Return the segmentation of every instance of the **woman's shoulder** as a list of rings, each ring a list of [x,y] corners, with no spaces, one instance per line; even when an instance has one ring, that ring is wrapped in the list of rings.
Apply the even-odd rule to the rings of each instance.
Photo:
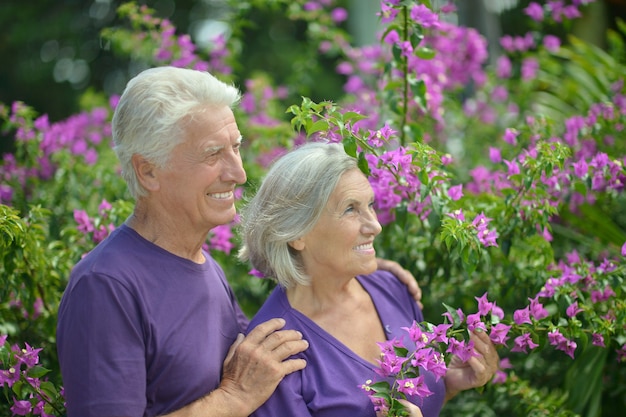
[[[367,275],[362,275],[357,278],[369,293],[371,289],[380,292],[390,293],[398,295],[408,294],[407,287],[394,275],[391,272],[383,270],[379,270]]]
[[[266,300],[251,320],[247,331],[248,333],[259,324],[264,322],[273,318],[284,318],[286,321],[286,325],[283,329],[290,329],[293,325],[290,318],[291,314],[285,291],[281,287],[277,286],[270,294]]]

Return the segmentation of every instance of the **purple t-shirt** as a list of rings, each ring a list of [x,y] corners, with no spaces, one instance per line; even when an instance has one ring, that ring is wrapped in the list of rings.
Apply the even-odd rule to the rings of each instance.
[[[238,305],[221,269],[206,252],[206,263],[200,265],[175,255],[147,241],[126,225],[122,225],[75,266],[60,305],[57,330],[57,347],[67,404],[68,417],[140,416],[155,416],[174,411],[206,395],[219,385],[223,361],[237,334],[244,331],[248,321]]]
[[[299,330],[310,345],[306,351],[296,356],[307,360],[306,368],[286,376],[281,382],[275,392],[265,404],[252,415],[256,417],[285,416],[296,417],[314,416],[319,417],[343,417],[348,416],[375,417],[376,413],[370,399],[359,387],[369,379],[380,380],[374,370],[375,366],[357,355],[338,340],[328,333],[307,317],[291,307],[283,288],[277,287],[250,323],[249,329],[264,321],[274,317],[283,317],[286,321],[286,328]],[[378,271],[372,275],[356,277],[366,291],[370,294],[389,340],[395,337],[409,342],[408,333],[401,327],[410,327],[413,321],[423,322],[422,313],[401,282],[388,272]],[[434,417],[439,415],[445,396],[445,386],[442,378],[437,382],[433,373],[425,372],[424,375],[429,389],[435,393],[422,402],[417,397],[415,403],[420,406],[424,417]]]

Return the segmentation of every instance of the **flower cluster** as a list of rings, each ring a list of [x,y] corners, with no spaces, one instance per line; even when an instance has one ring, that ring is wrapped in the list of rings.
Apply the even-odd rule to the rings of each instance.
[[[377,411],[386,412],[390,417],[401,411],[403,407],[397,400],[415,397],[424,398],[433,394],[426,384],[423,372],[431,372],[437,380],[445,376],[447,366],[440,345],[448,345],[447,353],[456,354],[466,361],[472,355],[473,343],[455,339],[452,341],[447,334],[450,324],[441,324],[437,326],[430,326],[430,330],[424,330],[420,324],[414,322],[410,327],[402,328],[408,333],[408,340],[395,338],[379,344],[381,351],[379,366],[376,370],[382,380],[377,382],[370,380],[366,381],[361,387],[369,396]]]
[[[594,265],[584,262],[575,252],[568,255],[568,261],[553,266],[553,276],[536,296],[528,299],[528,305],[515,310],[509,315],[485,294],[475,298],[477,302],[477,312],[469,314],[446,305],[445,324],[415,323],[409,328],[405,328],[409,335],[409,341],[395,339],[381,344],[381,356],[377,373],[385,379],[377,382],[369,380],[362,385],[377,409],[392,413],[402,409],[397,400],[406,399],[410,396],[427,397],[433,393],[423,384],[423,372],[432,372],[437,379],[445,376],[447,355],[456,355],[465,363],[474,353],[472,341],[467,341],[463,336],[475,331],[487,332],[492,343],[503,352],[527,354],[540,348],[541,339],[547,340],[547,345],[575,359],[579,341],[586,341],[590,337],[592,345],[604,348],[614,345],[617,362],[626,362],[626,327],[623,320],[626,316],[626,308],[621,296],[626,292],[626,283],[616,286],[619,296],[608,283],[623,276],[626,267],[618,268],[615,263],[607,260],[600,265]],[[504,383],[507,375],[502,370],[511,368],[510,360],[503,358],[500,371],[494,377],[493,383]]]
[[[34,416],[51,417],[63,415],[65,409],[62,388],[59,392],[54,384],[43,377],[50,371],[39,365],[39,353],[43,348],[33,348],[27,342],[23,348],[16,345],[10,346],[7,341],[7,335],[0,335],[0,387],[11,389],[12,395],[11,399],[13,404],[9,409],[15,416]]]
[[[60,152],[64,151],[75,157],[79,157],[88,165],[93,165],[97,162],[98,154],[98,147],[106,137],[110,137],[110,126],[107,121],[109,114],[108,110],[104,108],[96,108],[88,112],[83,112],[72,116],[64,120],[54,123],[49,122],[47,115],[40,116],[33,120],[34,116],[33,110],[21,102],[14,102],[7,116],[8,128],[15,129],[15,137],[19,144],[21,156],[9,153],[3,155],[0,167],[0,178],[4,181],[0,187],[0,204],[11,204],[18,193],[30,198],[36,191],[33,182],[40,180],[49,180],[53,178],[61,162],[58,158]]]

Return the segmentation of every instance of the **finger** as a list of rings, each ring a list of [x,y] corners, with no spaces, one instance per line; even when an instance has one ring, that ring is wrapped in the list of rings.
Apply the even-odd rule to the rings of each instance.
[[[227,365],[233,357],[235,353],[237,347],[242,343],[244,339],[244,335],[241,333],[239,333],[236,339],[231,346],[224,361],[224,365]]]
[[[247,341],[257,344],[259,344],[265,340],[267,336],[280,329],[284,327],[285,323],[285,320],[281,318],[273,318],[258,325],[251,331],[250,331],[246,337]]]
[[[302,335],[299,331],[293,330],[280,330],[274,332],[266,337],[262,343],[264,348],[270,351],[276,351],[279,353],[284,350],[289,348],[291,346],[291,342],[302,342]]]
[[[423,415],[420,408],[406,400],[402,399],[397,400],[406,407],[410,417],[423,417]]]
[[[470,336],[474,343],[475,350],[484,357],[486,363],[490,368],[497,369],[499,362],[499,356],[497,350],[495,346],[489,337],[486,332],[478,332],[474,331]]]
[[[284,374],[285,375],[304,369],[306,366],[306,360],[302,359],[290,359],[282,362],[281,366]]]
[[[296,340],[287,340],[282,343],[274,348],[272,353],[273,353],[275,358],[282,361],[292,356],[302,352],[307,349],[309,345],[308,341],[301,339]]]

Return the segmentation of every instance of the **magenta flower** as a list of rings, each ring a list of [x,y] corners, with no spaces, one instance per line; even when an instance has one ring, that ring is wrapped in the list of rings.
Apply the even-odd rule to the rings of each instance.
[[[522,61],[521,74],[521,78],[525,81],[529,81],[535,78],[537,74],[539,67],[539,62],[534,58],[526,58]]]
[[[544,14],[542,6],[535,2],[531,2],[524,10],[524,13],[529,16],[529,17],[535,21],[540,22],[544,19]]]
[[[579,313],[583,311],[583,309],[579,308],[577,302],[573,302],[570,306],[567,307],[566,312],[567,316],[571,318],[576,316]]]
[[[389,5],[382,1],[381,6],[381,12],[378,14],[381,18],[381,22],[384,23],[388,23],[394,20],[399,11],[399,10]]]
[[[209,240],[209,244],[210,248],[229,254],[234,247],[234,243],[232,241],[233,236],[232,227],[229,223],[224,225],[220,225],[212,229],[210,235]]]
[[[520,336],[519,336],[514,339],[515,346],[510,350],[513,352],[520,352],[527,353],[528,349],[534,349],[539,346],[539,345],[534,342],[531,337],[530,333],[526,333]]]
[[[516,175],[521,173],[518,163],[514,160],[510,161],[506,160],[504,160],[504,162],[507,167],[507,175],[510,176]]]
[[[407,358],[399,357],[394,353],[387,351],[383,351],[381,355],[381,359],[378,360],[379,364],[379,368],[375,369],[377,373],[382,376],[385,377],[391,376],[397,374],[401,370],[402,366],[407,360]]]
[[[528,324],[532,324],[530,317],[530,310],[528,305],[526,308],[516,310],[513,315],[514,322],[519,325],[526,323]]]
[[[344,21],[348,18],[348,13],[346,9],[341,7],[337,7],[331,11],[331,16],[332,20],[336,23],[340,23]]]
[[[517,129],[511,128],[507,128],[503,136],[503,140],[507,143],[511,145],[516,145],[517,143],[517,137],[519,136],[519,132]]]
[[[43,348],[38,348],[34,349],[27,343],[25,343],[25,348],[20,351],[15,355],[19,363],[23,363],[29,368],[33,367],[39,362],[39,358],[38,354]]]
[[[433,392],[429,390],[425,382],[423,376],[419,376],[415,378],[401,379],[397,381],[398,385],[398,390],[403,393],[407,395],[416,395],[423,398],[429,396],[433,394]]]
[[[510,325],[506,325],[502,323],[498,323],[492,327],[489,336],[492,342],[497,345],[506,345],[507,340],[509,339],[508,334],[512,326]]]
[[[422,4],[419,4],[412,7],[410,14],[411,19],[425,28],[436,28],[440,27],[439,19],[437,14],[433,12],[426,6]]]
[[[465,316],[462,310],[460,308],[456,310],[456,313],[458,317],[460,322],[462,322],[465,320]],[[455,321],[450,312],[446,312],[442,314],[450,323],[454,323],[454,321]]]
[[[489,150],[489,157],[492,163],[500,163],[502,160],[501,152],[500,149],[494,147],[490,147]]]
[[[11,412],[15,415],[25,416],[29,414],[31,411],[31,407],[32,409],[30,402],[25,400],[17,400],[14,396],[13,399],[14,405],[10,407]]]
[[[494,303],[493,302],[489,302],[487,297],[488,293],[486,292],[480,297],[475,297],[478,303],[478,312],[479,312],[481,316],[486,316],[492,309],[494,305]]]
[[[400,37],[397,31],[396,30],[392,30],[384,37],[384,42],[390,45],[396,44],[400,41]]]
[[[98,212],[101,216],[105,216],[110,209],[111,211],[112,205],[105,199],[104,198],[98,207]]]
[[[503,55],[496,60],[496,74],[499,78],[503,78],[505,79],[511,77],[512,73],[512,62],[507,56]]]
[[[465,221],[464,215],[462,209],[458,209],[451,213],[447,213],[448,216],[454,219],[461,221]]]
[[[536,298],[530,299],[529,297],[530,304],[529,308],[531,317],[536,320],[540,320],[549,316],[548,311],[544,307],[538,300],[539,296],[534,297]]]
[[[429,357],[429,360],[425,363],[424,369],[431,372],[435,375],[437,381],[438,380],[446,375],[447,371],[447,367],[445,361],[440,353],[436,352],[432,352]]]
[[[578,178],[583,179],[587,176],[589,168],[589,167],[584,158],[581,158],[578,162],[574,162],[572,165],[574,169],[574,173]]]
[[[498,247],[497,239],[498,235],[496,231],[494,230],[483,230],[482,232],[477,235],[477,236],[479,240],[483,246],[488,247],[492,246],[494,247]]]
[[[466,321],[468,329],[471,332],[477,329],[482,329],[480,330],[486,331],[486,327],[485,325],[481,320],[481,316],[478,312],[473,314],[469,314]]]
[[[556,346],[563,342],[565,340],[567,340],[565,338],[557,328],[549,333],[548,334],[548,339],[550,344],[554,346]]]
[[[448,192],[448,196],[449,196],[451,200],[456,201],[462,198],[463,194],[462,190],[463,186],[462,184],[458,184],[460,185],[453,186],[449,188]]]
[[[441,324],[436,326],[435,326],[432,332],[432,340],[433,342],[448,343],[447,330],[453,325],[449,324]]]
[[[543,40],[543,44],[546,49],[551,52],[557,52],[561,46],[561,42],[559,38],[553,35],[546,35]]]
[[[574,354],[577,347],[577,343],[574,341],[569,339],[565,339],[563,342],[556,346],[556,349],[564,351],[567,355],[574,359]]]
[[[626,257],[626,241],[622,246],[621,251],[621,255],[624,257]]]
[[[74,218],[78,225],[77,229],[81,232],[85,234],[92,232],[95,230],[94,226],[86,211],[82,210],[74,210]]]
[[[426,345],[431,341],[430,333],[424,332],[419,324],[414,321],[410,328],[402,327],[402,329],[407,331],[411,340],[416,343],[416,348],[420,349]]]
[[[594,346],[603,347],[603,348],[606,347],[605,344],[603,336],[597,333],[593,333],[592,336],[592,343]]]
[[[449,343],[446,352],[453,354],[459,357],[462,362],[466,362],[472,357],[476,357],[480,355],[474,350],[474,342],[470,340],[466,345],[464,340],[459,341],[459,340],[453,338],[449,339]]]

